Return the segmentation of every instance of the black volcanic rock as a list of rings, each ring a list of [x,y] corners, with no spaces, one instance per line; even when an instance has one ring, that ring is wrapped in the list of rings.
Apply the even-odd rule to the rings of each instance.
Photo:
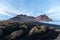
[[[59,34],[58,32],[57,34],[57,30],[56,32],[54,27],[58,27],[59,26],[55,25],[54,26],[50,24],[40,23],[41,22],[36,22],[32,23],[34,22],[27,23],[23,22],[25,23],[17,22],[0,22],[0,25],[1,27],[4,26],[2,27],[6,29],[4,29],[0,28],[0,40],[52,40],[56,39]],[[4,27],[6,26],[6,28]],[[1,25],[1,24],[2,24],[3,25]],[[25,26],[22,26],[23,25]],[[48,27],[48,25],[49,25],[49,26]],[[26,29],[26,27],[27,27],[27,28]],[[60,39],[60,36],[59,37]]]

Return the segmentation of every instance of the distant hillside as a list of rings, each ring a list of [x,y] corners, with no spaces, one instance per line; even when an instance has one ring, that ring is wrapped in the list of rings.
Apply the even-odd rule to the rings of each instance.
[[[52,19],[51,19],[46,15],[44,14],[36,17],[24,15],[22,14],[20,15],[18,15],[8,20],[13,21],[52,21]]]

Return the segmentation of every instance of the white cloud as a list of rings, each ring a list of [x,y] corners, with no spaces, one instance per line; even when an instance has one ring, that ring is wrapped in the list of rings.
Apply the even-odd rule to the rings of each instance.
[[[5,11],[7,11],[5,9],[1,8],[0,9],[0,14],[6,15],[9,16],[13,16],[9,14],[4,12]]]
[[[54,20],[60,20],[60,6],[56,6],[52,7],[48,9],[46,9],[48,10],[42,13],[44,13],[48,15],[48,16]]]

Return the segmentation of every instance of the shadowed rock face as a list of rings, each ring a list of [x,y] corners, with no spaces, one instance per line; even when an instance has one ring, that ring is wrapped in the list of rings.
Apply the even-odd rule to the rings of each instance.
[[[3,32],[0,28],[0,38],[3,34]]]
[[[10,20],[21,21],[33,21],[35,18],[31,16],[24,15],[20,14],[22,15],[17,15],[17,16],[10,19]]]
[[[0,40],[53,40],[56,39],[59,33],[55,31],[55,29],[53,27],[49,27],[47,25],[39,25],[38,23],[36,24],[31,22],[31,23],[24,23],[24,22],[6,22],[7,24],[5,24],[5,22],[0,23]],[[2,25],[1,25],[2,24]]]

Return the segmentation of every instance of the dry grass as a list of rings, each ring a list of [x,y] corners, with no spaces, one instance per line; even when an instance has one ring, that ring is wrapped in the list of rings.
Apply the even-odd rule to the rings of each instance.
[[[60,29],[55,29],[55,31],[60,32]]]

